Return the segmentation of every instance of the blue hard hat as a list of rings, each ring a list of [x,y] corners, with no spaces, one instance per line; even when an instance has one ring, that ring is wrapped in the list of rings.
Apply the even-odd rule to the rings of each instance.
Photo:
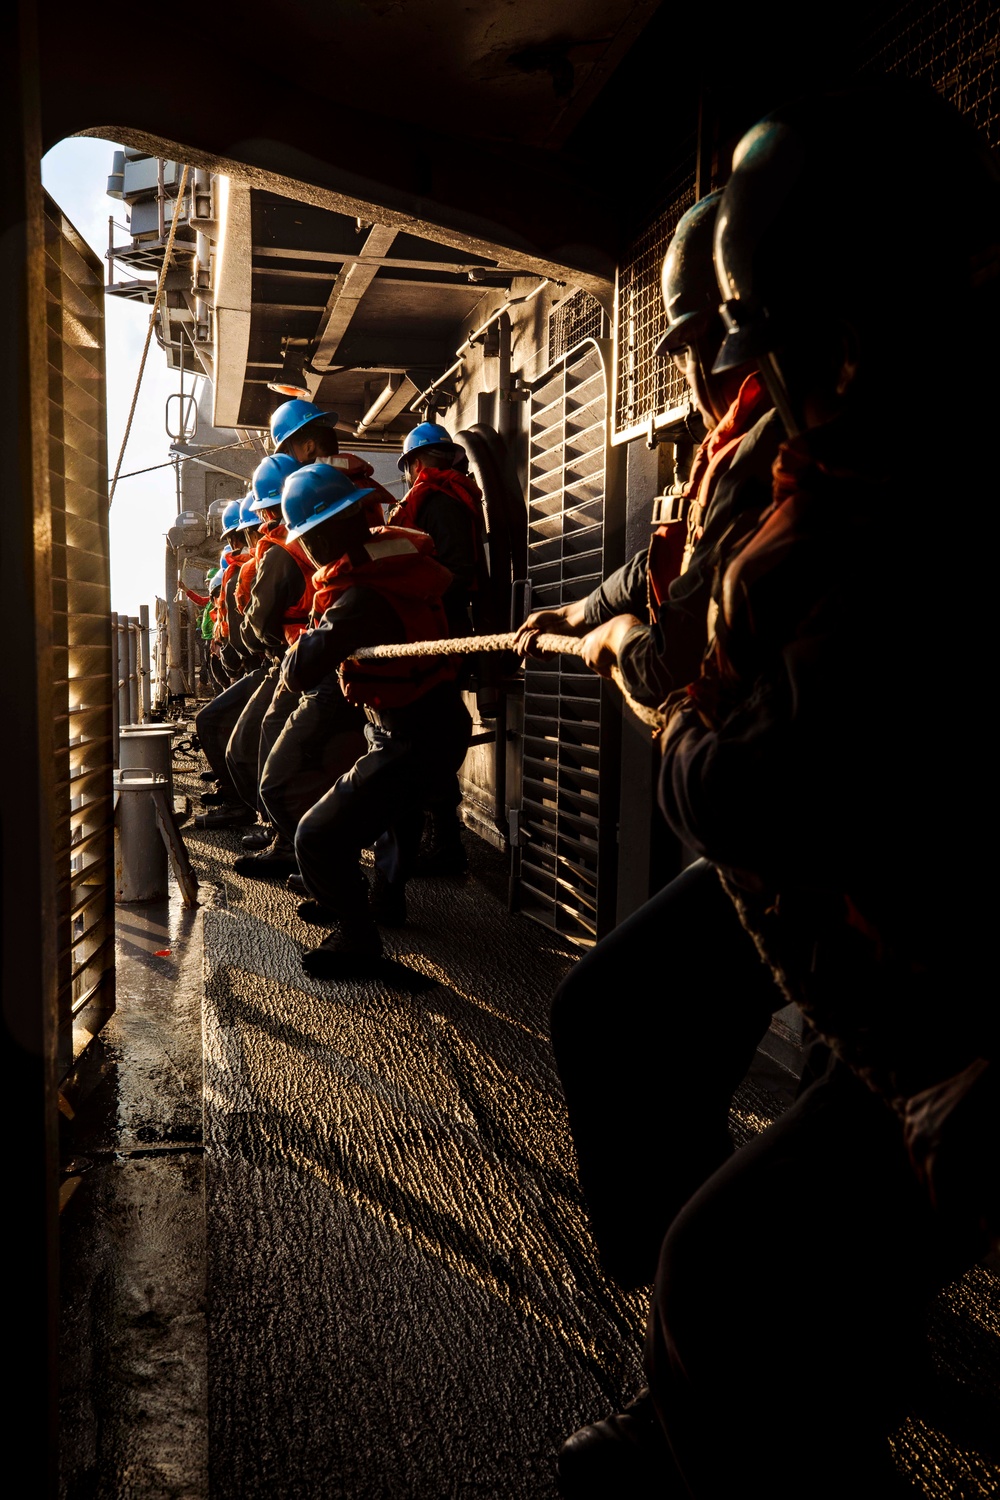
[[[222,537],[227,536],[239,529],[242,501],[237,499],[229,502],[223,512],[222,519]]]
[[[282,513],[288,529],[288,540],[294,540],[328,519],[351,510],[372,493],[373,488],[357,488],[344,472],[324,463],[316,463],[301,466],[286,480],[282,496]]]
[[[278,453],[265,458],[254,471],[252,484],[254,497],[253,510],[259,513],[262,509],[280,506],[283,484],[288,477],[301,466],[290,454]]]
[[[261,523],[260,517],[253,508],[254,502],[254,495],[252,490],[240,501],[239,525],[240,529],[251,527],[259,527]]]
[[[283,451],[284,444],[297,432],[312,422],[322,419],[333,428],[338,420],[338,413],[325,410],[308,400],[297,398],[285,402],[272,413],[270,427],[272,439],[279,454]]]
[[[418,425],[407,434],[404,442],[403,453],[397,461],[397,466],[400,472],[404,472],[406,459],[413,454],[424,448],[444,446],[455,447],[454,440],[445,428],[439,424],[426,422]]]

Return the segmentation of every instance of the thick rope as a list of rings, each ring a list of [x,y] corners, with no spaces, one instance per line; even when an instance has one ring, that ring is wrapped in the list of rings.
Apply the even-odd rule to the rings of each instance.
[[[454,654],[462,655],[475,653],[513,650],[517,634],[507,633],[361,648],[352,655],[355,660],[379,660]],[[537,652],[544,654],[568,654],[581,657],[583,653],[583,638],[542,633],[535,637],[534,645]],[[618,668],[612,667],[612,679],[633,712],[643,723],[656,730],[663,729],[665,717],[657,710],[637,702],[629,693]]]
[[[180,212],[186,186],[189,168],[186,164],[183,169],[161,270],[152,306],[139,368],[127,421],[109,493],[109,508],[113,501],[136,408],[142,379],[154,328],[155,320],[171,260],[176,231],[180,220]]]

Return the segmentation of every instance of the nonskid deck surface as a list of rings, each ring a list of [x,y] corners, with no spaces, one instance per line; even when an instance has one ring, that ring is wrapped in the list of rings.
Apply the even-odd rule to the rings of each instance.
[[[113,1109],[66,1219],[67,1284],[64,1494],[263,1500],[482,1497],[523,1500],[555,1496],[554,1454],[565,1434],[616,1407],[640,1384],[645,1294],[622,1294],[602,1277],[591,1244],[547,1028],[549,997],[573,958],[557,937],[507,910],[503,861],[469,834],[470,878],[411,882],[408,926],[385,934],[387,959],[375,978],[333,983],[307,977],[298,954],[323,934],[299,921],[291,892],[232,873],[240,832],[187,829],[184,835],[201,880],[204,953],[203,1058],[183,995],[202,959],[189,919],[175,909],[173,919],[119,909],[124,936],[120,1005],[107,1045],[118,1074]],[[997,1351],[996,1277],[980,1269],[947,1293],[935,1314],[937,1348],[988,1401],[1000,1387],[982,1362]],[[899,1457],[933,1496],[994,1494],[1000,1470],[916,1420],[899,1435]],[[766,1126],[781,1108],[782,1081],[764,1071],[742,1086],[732,1117],[737,1141]],[[190,1104],[204,1065],[204,1141]],[[801,1289],[775,1281],[775,1312]]]

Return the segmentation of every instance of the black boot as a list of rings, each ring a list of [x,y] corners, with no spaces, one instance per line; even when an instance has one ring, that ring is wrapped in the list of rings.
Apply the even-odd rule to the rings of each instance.
[[[450,807],[446,809],[439,805],[429,812],[429,830],[417,855],[412,873],[420,877],[439,876],[463,876],[467,873],[468,861],[461,837],[462,823],[455,808]]]
[[[302,964],[307,973],[319,978],[330,979],[344,978],[373,972],[377,968],[382,956],[382,943],[374,922],[368,923],[359,922],[351,925],[341,924],[316,948],[305,952],[302,957]]]
[[[256,814],[243,804],[226,804],[212,809],[197,816],[194,821],[197,829],[244,827],[256,822]]]
[[[249,852],[255,852],[270,848],[275,840],[275,830],[268,824],[262,824],[241,838],[241,846]]]
[[[296,872],[297,864],[293,847],[277,841],[273,846],[258,852],[241,856],[234,861],[233,868],[235,873],[252,878],[279,881]]]
[[[581,1428],[567,1439],[560,1450],[556,1463],[561,1494],[568,1500],[607,1500],[613,1496],[628,1496],[635,1500],[666,1500],[686,1494],[673,1463],[666,1437],[657,1417],[648,1388],[643,1388],[621,1413]]]
[[[378,925],[393,928],[400,928],[405,925],[407,918],[407,908],[405,890],[405,881],[389,881],[377,866],[369,898],[369,909],[372,917]]]

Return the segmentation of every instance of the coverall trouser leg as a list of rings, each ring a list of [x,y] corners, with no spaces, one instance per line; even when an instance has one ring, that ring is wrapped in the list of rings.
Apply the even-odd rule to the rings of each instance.
[[[369,750],[300,821],[295,841],[296,853],[307,890],[345,925],[367,922],[368,886],[359,865],[361,849],[376,846],[377,863],[387,879],[395,883],[404,880],[419,843],[425,805],[445,789],[466,755],[472,723],[462,701],[456,698],[445,703],[431,733],[409,736],[370,725],[365,729]]]
[[[300,703],[301,694],[287,687],[281,682],[280,677],[273,697],[263,717],[260,731],[258,775],[258,788],[262,784],[267,760],[280,734],[291,715]]]
[[[285,721],[268,756],[260,782],[260,794],[267,816],[284,840],[293,844],[299,820],[365,752],[363,712],[347,703],[336,679],[302,695]]]
[[[226,748],[226,764],[229,775],[243,801],[263,812],[259,794],[259,758],[261,727],[278,685],[280,666],[276,662],[268,669],[237,720]]]
[[[947,1242],[908,1161],[899,1121],[884,1102],[839,1062],[772,1126],[736,1153],[681,1210],[664,1240],[648,1328],[647,1370],[653,1398],[676,1463],[694,1500],[765,1493],[777,1500],[842,1500],[845,1495],[895,1496],[902,1487],[891,1465],[886,1436],[907,1412],[914,1372],[924,1367],[923,1314],[928,1299],[976,1259],[976,1249]]]
[[[196,716],[195,726],[201,746],[218,781],[222,791],[231,793],[234,801],[243,800],[229,774],[226,763],[226,749],[233,730],[243,710],[264,678],[264,670],[261,668],[246,674],[209,702]],[[247,805],[255,809],[256,800],[252,798]]]
[[[733,1151],[727,1122],[733,1093],[745,1075],[773,1012],[785,1002],[709,864],[699,859],[610,934],[576,965],[556,992],[552,1008],[552,1040],[565,1093],[583,1188],[601,1260],[606,1272],[626,1287],[645,1285],[653,1280],[664,1234],[680,1207]]]

